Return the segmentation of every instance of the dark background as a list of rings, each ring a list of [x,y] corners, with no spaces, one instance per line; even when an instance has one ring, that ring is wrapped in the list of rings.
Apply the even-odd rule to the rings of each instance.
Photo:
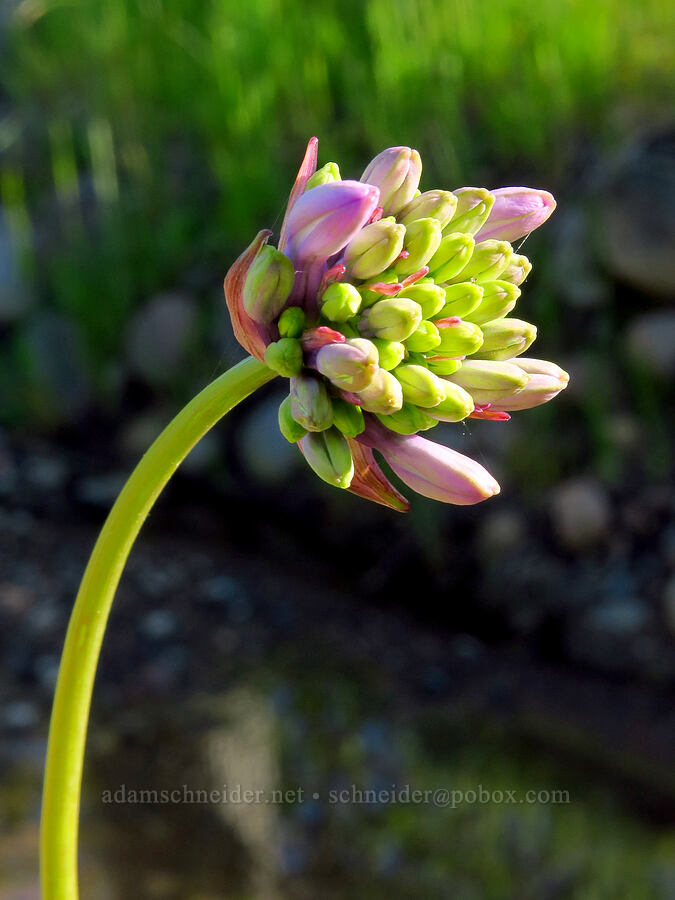
[[[275,414],[284,386],[274,382],[236,410],[194,450],[154,511],[134,552],[112,617],[95,694],[83,807],[83,896],[94,898],[496,898],[670,898],[675,896],[675,656],[675,493],[672,480],[672,377],[675,370],[672,14],[660,0],[539,0],[310,2],[205,0],[10,0],[0,7],[0,408],[0,899],[36,898],[37,817],[48,713],[68,611],[95,535],[134,461],[195,391],[244,356],[230,329],[220,285],[228,266],[262,226],[276,229],[308,137],[320,136],[320,164],[336,159],[345,177],[358,177],[372,155],[392,143],[418,147],[424,162],[422,188],[522,184],[550,189],[559,200],[555,216],[522,247],[534,263],[518,312],[540,328],[533,355],[555,360],[571,372],[570,388],[549,406],[516,414],[508,424],[475,421],[434,431],[437,437],[487,464],[503,486],[500,497],[473,508],[449,508],[413,495],[409,516],[387,511],[320,483],[278,433]],[[569,803],[330,803],[329,790],[343,787],[478,790],[569,791]],[[103,804],[105,789],[223,786],[304,789],[305,801],[281,804]]]

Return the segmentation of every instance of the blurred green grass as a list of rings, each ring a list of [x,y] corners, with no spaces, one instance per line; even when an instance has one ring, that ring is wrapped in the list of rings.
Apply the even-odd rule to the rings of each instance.
[[[306,138],[319,134],[322,159],[337,158],[345,171],[357,176],[370,155],[389,143],[412,143],[422,152],[429,184],[493,183],[503,172],[554,186],[566,179],[583,142],[608,146],[667,108],[672,55],[667,5],[658,0],[545,0],[528,6],[514,0],[393,0],[301,0],[256,0],[252,3],[212,0],[86,0],[77,3],[22,0],[8,14],[0,67],[4,94],[0,124],[0,200],[30,281],[44,304],[74,317],[94,372],[116,355],[129,313],[140,300],[185,278],[203,290],[260,227],[277,223]]]

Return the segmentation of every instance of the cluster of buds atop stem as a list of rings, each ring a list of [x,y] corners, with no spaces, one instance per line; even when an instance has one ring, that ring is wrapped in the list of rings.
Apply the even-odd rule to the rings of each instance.
[[[290,390],[279,411],[279,428],[290,442],[297,443],[309,465],[324,481],[396,509],[407,509],[407,502],[383,475],[372,453],[379,450],[402,481],[423,495],[454,504],[472,504],[498,493],[499,485],[479,463],[418,435],[443,422],[458,422],[468,417],[505,421],[510,411],[534,407],[551,399],[567,385],[568,375],[553,363],[521,356],[536,338],[536,327],[511,315],[532,265],[510,245],[543,223],[556,206],[548,192],[519,187],[490,191],[480,188],[418,191],[423,166],[418,152],[408,147],[388,148],[373,159],[359,181],[342,180],[335,162],[317,170],[317,140],[311,140],[290,197],[278,248],[267,245],[271,232],[261,232],[228,273],[224,289],[238,340],[251,353],[290,382]]]

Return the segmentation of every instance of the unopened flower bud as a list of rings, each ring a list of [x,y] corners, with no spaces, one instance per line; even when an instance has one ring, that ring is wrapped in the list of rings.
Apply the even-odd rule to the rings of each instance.
[[[410,435],[432,428],[438,424],[438,420],[433,418],[417,406],[410,403],[404,403],[400,410],[391,414],[378,416],[379,421],[393,432],[404,435]]]
[[[309,431],[316,432],[325,430],[332,424],[333,418],[332,404],[325,385],[319,378],[303,374],[291,379],[290,400],[293,419]]]
[[[300,373],[303,361],[303,353],[300,341],[292,338],[281,338],[280,340],[269,344],[266,350],[264,358],[265,364],[271,369],[283,377],[291,377]]]
[[[353,317],[359,311],[361,304],[361,296],[355,287],[349,283],[334,282],[326,288],[321,299],[321,312],[324,317],[334,322],[342,323]]]
[[[470,260],[457,277],[453,281],[466,281],[472,279],[481,282],[497,279],[508,265],[513,254],[512,246],[507,242],[492,240],[487,240],[476,244]]]
[[[414,332],[422,320],[422,311],[419,305],[413,301],[406,298],[394,298],[381,300],[367,310],[362,317],[359,326],[362,332],[377,337],[395,341],[403,341]]]
[[[363,413],[359,406],[356,406],[340,398],[332,398],[334,421],[334,425],[347,437],[353,438],[362,433],[365,427],[365,423]]]
[[[396,265],[396,271],[400,278],[417,272],[428,263],[438,248],[442,238],[442,232],[440,224],[436,219],[428,217],[419,219],[405,227],[405,235],[402,248],[409,253],[408,257],[399,261]]]
[[[473,237],[469,234],[452,232],[443,237],[437,251],[428,263],[430,274],[439,285],[450,281],[460,274],[471,259],[475,244]]]
[[[437,219],[442,229],[448,224],[455,212],[457,205],[457,199],[452,192],[441,190],[429,190],[415,197],[398,212],[397,219],[408,228],[416,220],[429,217]]]
[[[280,337],[299,338],[302,334],[306,326],[306,314],[302,308],[294,306],[284,310],[279,318],[278,323]]]
[[[373,342],[378,351],[379,359],[379,366],[383,369],[390,371],[398,366],[405,356],[406,350],[405,345],[398,341],[393,341],[380,338],[373,338]]]
[[[501,318],[485,324],[483,328],[483,343],[479,352],[475,354],[477,359],[508,360],[526,351],[536,338],[537,330],[535,326],[521,320],[510,318]]]
[[[523,283],[532,269],[532,265],[529,259],[525,255],[514,254],[505,270],[500,274],[500,280],[509,282],[517,286]]]
[[[552,362],[536,359],[520,357],[512,362],[528,376],[528,382],[522,390],[501,398],[493,406],[498,410],[508,412],[536,407],[552,399],[566,387],[569,381],[568,373]]]
[[[549,192],[525,187],[505,187],[491,192],[495,200],[487,220],[476,235],[482,240],[494,239],[512,242],[528,234],[546,221],[555,209],[556,201]]]
[[[455,190],[454,193],[457,198],[457,205],[454,215],[443,231],[450,232],[460,232],[470,234],[477,233],[487,219],[494,203],[494,198],[488,190],[481,188],[466,187]]]
[[[438,356],[426,356],[426,364],[430,371],[439,376],[445,376],[450,375],[457,371],[463,364],[463,357],[457,358]]]
[[[300,262],[327,258],[342,250],[367,223],[379,202],[379,191],[374,186],[355,181],[345,180],[322,184],[300,195],[288,213],[286,221],[286,238],[290,256],[295,261]]]
[[[433,408],[429,413],[432,417],[444,422],[458,422],[468,417],[474,409],[474,401],[470,393],[458,385],[449,382],[445,382],[445,395],[442,401]]]
[[[445,305],[435,314],[434,318],[458,317],[462,318],[475,310],[480,305],[484,291],[482,286],[472,282],[460,282],[445,287]]]
[[[308,463],[317,475],[329,484],[344,489],[348,488],[351,483],[354,473],[354,465],[350,448],[346,439],[337,428],[332,427],[323,432],[307,434],[300,442],[301,449]]]
[[[243,303],[245,311],[250,318],[262,324],[269,324],[275,320],[283,308],[293,286],[294,278],[294,266],[290,259],[283,253],[271,246],[264,245],[249,268],[243,287]]]
[[[386,415],[401,409],[403,402],[402,388],[398,380],[389,372],[380,368],[367,388],[358,393],[362,408],[370,412]]]
[[[352,277],[365,280],[374,277],[388,268],[397,258],[401,252],[405,235],[405,227],[386,220],[381,220],[364,227],[356,234],[347,246],[344,256],[344,263]]]
[[[513,309],[521,292],[519,288],[512,284],[502,280],[486,281],[481,284],[484,292],[482,300],[478,308],[465,317],[470,321],[481,326],[490,321],[507,316]]]
[[[307,434],[307,430],[303,426],[296,422],[292,415],[290,396],[286,396],[279,407],[278,418],[280,431],[284,438],[291,443],[296,443]]]
[[[393,373],[401,384],[404,401],[426,408],[434,407],[442,401],[445,395],[445,384],[440,378],[421,365],[409,364],[402,364]]]
[[[319,351],[316,358],[316,369],[338,387],[345,390],[355,392],[362,390],[368,385],[378,370],[378,350],[372,342],[364,338],[348,339],[343,343],[334,343],[326,346]]]
[[[384,150],[376,156],[366,168],[361,177],[361,182],[376,186],[380,191],[380,204],[383,208],[384,215],[396,215],[413,197],[418,187],[422,170],[422,163],[418,152],[408,147],[393,147]]]
[[[422,353],[435,349],[440,343],[440,336],[437,328],[434,323],[424,319],[420,324],[416,330],[406,341],[406,346],[409,351],[417,353]]]
[[[404,289],[404,296],[414,301],[420,305],[424,319],[432,319],[443,307],[446,302],[446,294],[445,289],[431,282],[417,283]]]
[[[503,397],[509,396],[525,387],[529,380],[529,376],[514,363],[488,360],[467,360],[455,374],[448,376],[448,381],[463,388],[470,393],[476,404],[496,403]]]
[[[306,191],[323,184],[329,183],[341,180],[340,172],[338,164],[333,162],[328,162],[321,168],[316,171],[308,180],[305,187]]]
[[[480,348],[483,341],[483,335],[481,329],[475,324],[453,317],[435,321],[442,341],[437,349],[438,355],[453,357],[467,356],[473,354]]]

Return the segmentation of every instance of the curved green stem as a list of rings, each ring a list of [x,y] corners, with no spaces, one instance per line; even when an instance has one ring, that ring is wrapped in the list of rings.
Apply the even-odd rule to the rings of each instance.
[[[43,794],[41,833],[41,866],[42,900],[75,900],[78,896],[77,867],[77,847],[80,794],[85,744],[91,698],[98,659],[109,613],[123,568],[134,541],[153,504],[180,463],[204,434],[238,403],[276,375],[262,363],[248,357],[214,381],[193,399],[164,430],[145,454],[122,490],[101,531],[84,574],[71,617],[62,656],[51,717]]]

